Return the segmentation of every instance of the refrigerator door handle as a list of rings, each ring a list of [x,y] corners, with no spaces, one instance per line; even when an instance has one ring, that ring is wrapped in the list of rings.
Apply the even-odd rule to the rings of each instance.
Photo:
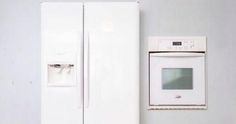
[[[86,34],[85,32],[84,45],[84,107],[88,108],[89,106],[89,50],[90,52],[89,47],[89,32],[87,32]]]
[[[81,47],[77,49],[77,56],[76,56],[77,58],[76,59],[77,63],[76,61],[77,65],[76,67],[77,73],[76,71],[77,75],[76,73],[77,76],[76,81],[79,82],[78,85],[78,92],[79,96],[78,98],[79,100],[78,107],[81,108],[83,107],[83,82],[84,78],[83,80],[84,73],[83,75],[84,71],[84,67],[82,66],[84,66],[83,53],[84,55],[83,50],[84,52],[83,47],[83,33],[81,33],[81,39],[79,44],[80,44],[82,45],[78,45]],[[78,55],[79,52],[80,55]]]

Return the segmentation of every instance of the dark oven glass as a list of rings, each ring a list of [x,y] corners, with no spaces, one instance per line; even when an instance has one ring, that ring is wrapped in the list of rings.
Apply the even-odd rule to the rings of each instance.
[[[180,90],[189,89],[193,89],[193,69],[191,68],[162,68],[162,89],[167,90]]]

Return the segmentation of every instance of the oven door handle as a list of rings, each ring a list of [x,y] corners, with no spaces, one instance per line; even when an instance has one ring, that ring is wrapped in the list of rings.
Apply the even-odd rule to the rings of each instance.
[[[150,57],[201,57],[205,56],[205,53],[152,53],[151,52]]]

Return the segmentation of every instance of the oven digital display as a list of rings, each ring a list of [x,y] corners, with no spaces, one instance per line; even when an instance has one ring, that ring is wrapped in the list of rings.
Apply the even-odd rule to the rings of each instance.
[[[182,44],[183,43],[179,41],[176,41],[172,42],[172,45],[175,46],[181,46]]]
[[[193,89],[193,69],[191,68],[163,68],[162,71],[162,89],[167,90],[180,90],[189,89]]]

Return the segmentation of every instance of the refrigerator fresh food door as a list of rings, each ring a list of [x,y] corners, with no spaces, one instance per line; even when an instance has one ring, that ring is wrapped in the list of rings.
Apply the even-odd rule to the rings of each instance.
[[[83,4],[81,3],[68,3],[58,2],[54,3],[46,2],[41,4],[41,15],[42,47],[42,79],[41,92],[42,96],[41,101],[41,124],[82,124],[83,120],[82,84],[82,78],[83,64],[82,60],[83,50]]]
[[[84,97],[84,124],[139,124],[139,13],[138,4],[134,2],[128,2],[98,3],[90,2],[92,3],[85,3],[84,7],[85,37],[84,41],[85,45],[85,59],[87,66],[85,62],[85,72]]]

